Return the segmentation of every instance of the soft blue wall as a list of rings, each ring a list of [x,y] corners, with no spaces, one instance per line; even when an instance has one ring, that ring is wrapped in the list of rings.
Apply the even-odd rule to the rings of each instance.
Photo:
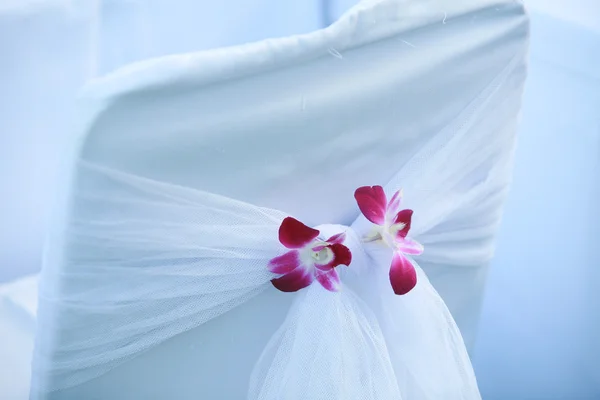
[[[600,399],[599,362],[598,342],[600,338],[597,314],[599,301],[600,236],[597,227],[600,222],[598,195],[600,191],[600,34],[549,17],[533,14],[529,78],[526,87],[514,176],[514,182],[499,235],[497,252],[489,277],[474,362],[484,399],[489,400],[567,400]]]

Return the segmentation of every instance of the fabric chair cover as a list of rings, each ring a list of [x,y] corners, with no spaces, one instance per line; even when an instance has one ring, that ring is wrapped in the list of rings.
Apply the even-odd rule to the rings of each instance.
[[[33,371],[32,398],[79,399],[93,395],[97,398],[187,398],[259,399],[344,398],[344,384],[331,393],[293,377],[312,375],[301,367],[326,368],[325,361],[310,363],[304,357],[306,338],[295,337],[304,346],[288,364],[278,358],[276,342],[315,324],[318,312],[336,316],[336,306],[357,319],[329,325],[326,338],[336,347],[336,334],[353,333],[349,326],[372,333],[370,352],[349,335],[339,343],[352,362],[369,361],[364,370],[343,369],[375,378],[367,395],[358,377],[349,387],[365,399],[386,399],[400,393],[403,399],[474,398],[478,396],[458,332],[427,278],[442,296],[457,322],[468,345],[472,342],[488,263],[493,253],[493,238],[510,178],[515,129],[524,78],[528,23],[521,4],[513,1],[415,1],[383,0],[361,2],[328,28],[308,34],[203,52],[165,57],[128,66],[88,86],[83,97],[79,125],[68,153],[62,201],[55,217],[40,284],[38,332]],[[350,289],[344,303],[329,302],[312,287],[296,296],[273,290],[265,274],[251,274],[237,264],[265,259],[275,247],[268,242],[282,217],[291,215],[328,233],[351,226],[350,232],[363,232],[366,220],[360,218],[352,195],[357,186],[383,184],[389,195],[402,186],[407,206],[415,211],[412,233],[427,249],[416,261],[422,268],[414,295],[392,296],[369,316],[362,302],[377,301],[380,282],[355,282],[357,298]],[[202,262],[215,258],[231,274],[248,278],[228,280]],[[381,323],[390,304],[403,316]],[[398,340],[381,342],[377,324],[385,333],[396,332]],[[225,252],[217,246],[232,241],[239,247],[234,253]],[[394,324],[418,321],[404,330]],[[303,315],[313,315],[305,324],[296,325]],[[447,380],[444,372],[466,373]],[[268,369],[272,357],[282,368]],[[352,238],[354,254],[362,249]],[[459,357],[448,362],[445,352]],[[320,300],[300,303],[303,297]]]

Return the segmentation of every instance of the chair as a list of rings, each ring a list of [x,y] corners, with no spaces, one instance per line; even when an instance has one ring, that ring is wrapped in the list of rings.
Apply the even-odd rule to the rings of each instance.
[[[521,4],[511,1],[414,1],[385,0],[361,2],[330,27],[309,34],[196,53],[170,56],[130,65],[89,85],[83,99],[81,128],[69,153],[62,203],[55,220],[42,275],[32,398],[67,399],[171,398],[242,399],[246,395],[252,367],[290,309],[294,297],[268,289],[219,316],[192,327],[178,320],[171,335],[116,360],[106,360],[109,368],[93,364],[114,331],[106,330],[106,338],[88,337],[93,326],[97,333],[114,311],[103,306],[102,288],[118,282],[137,290],[135,281],[120,281],[119,271],[87,279],[85,265],[112,261],[109,245],[102,250],[79,230],[81,224],[103,226],[122,207],[122,219],[135,219],[135,208],[94,197],[94,192],[121,193],[117,183],[109,182],[102,171],[116,171],[131,182],[153,182],[186,198],[199,190],[290,213],[312,227],[326,222],[351,226],[358,216],[352,193],[359,186],[379,183],[404,186],[407,204],[421,217],[412,229],[427,251],[417,260],[453,314],[469,347],[472,343],[495,231],[509,181],[515,130],[525,72],[528,21]],[[122,350],[145,341],[144,333],[122,345]],[[77,369],[69,356],[86,354],[77,361]],[[94,310],[77,308],[84,300]],[[110,244],[116,238],[95,237]]]

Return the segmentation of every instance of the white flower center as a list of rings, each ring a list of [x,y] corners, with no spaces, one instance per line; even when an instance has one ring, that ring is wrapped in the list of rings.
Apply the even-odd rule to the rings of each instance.
[[[320,264],[329,262],[332,258],[333,254],[332,250],[328,247],[324,247],[319,251],[313,251],[312,256],[312,257],[316,262]]]
[[[398,223],[391,225],[388,229],[389,233],[395,237],[398,233],[400,231],[406,227],[406,224],[404,223]]]
[[[304,265],[325,265],[329,263],[334,260],[334,254],[330,247],[329,249],[329,244],[320,240],[318,240],[305,247],[301,253],[301,257]]]
[[[382,236],[382,240],[388,247],[395,248],[395,235],[389,230],[391,229],[384,229],[383,228],[381,238]]]
[[[402,223],[393,224],[392,222],[386,220],[383,226],[374,226],[373,230],[364,238],[364,242],[372,242],[380,240],[387,246],[393,249],[397,247],[396,239],[398,232],[405,228],[406,224]]]

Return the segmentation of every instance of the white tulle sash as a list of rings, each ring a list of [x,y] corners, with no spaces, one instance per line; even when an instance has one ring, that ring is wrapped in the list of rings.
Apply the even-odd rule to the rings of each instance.
[[[264,290],[276,290],[268,283],[274,276],[266,267],[270,259],[284,251],[278,240],[278,228],[286,214],[208,193],[164,184],[83,162],[79,171],[85,171],[85,181],[94,187],[94,194],[80,193],[66,236],[63,286],[43,286],[39,297],[45,307],[52,307],[54,319],[42,321],[58,336],[52,347],[38,346],[36,366],[46,374],[34,388],[40,393],[49,392],[79,384],[100,375],[145,350],[177,334],[198,326],[245,302]],[[443,302],[420,270],[418,287],[406,296],[394,296],[387,277],[392,252],[376,246],[371,248],[362,244],[361,238],[365,233],[340,225],[318,226],[325,236],[346,231],[346,244],[354,254],[351,267],[339,267],[343,284],[340,293],[329,293],[318,284],[289,296],[298,296],[284,323],[268,344],[253,373],[248,398],[269,400],[334,399],[384,400],[393,399],[478,399],[477,385],[459,332]]]

